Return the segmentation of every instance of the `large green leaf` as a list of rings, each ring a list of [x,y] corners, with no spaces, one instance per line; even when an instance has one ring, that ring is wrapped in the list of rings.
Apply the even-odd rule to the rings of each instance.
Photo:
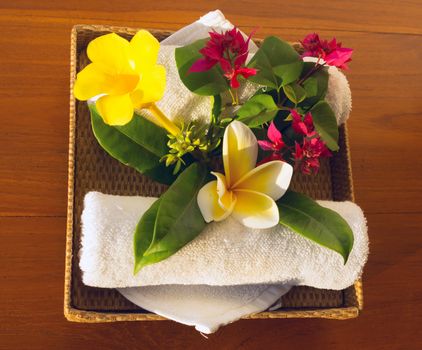
[[[312,114],[314,124],[317,131],[321,137],[325,142],[328,148],[333,151],[337,151],[339,149],[338,142],[339,133],[338,130],[337,121],[334,113],[328,103],[324,101],[320,101],[313,106],[310,110]]]
[[[135,273],[145,266],[151,264],[161,261],[172,255],[202,232],[206,225],[197,203],[197,194],[207,180],[208,174],[207,168],[203,165],[199,163],[193,163],[184,171],[161,197],[159,204],[155,203],[142,217],[135,233],[135,244],[140,244],[139,248],[135,248],[135,258],[136,264],[135,269]],[[147,250],[144,249],[149,241],[151,242]],[[139,235],[146,236],[140,239]],[[153,224],[154,216],[155,220]]]
[[[329,75],[328,74],[327,68],[321,68],[305,80],[302,85],[306,92],[306,98],[299,105],[306,109],[310,108],[320,100],[324,99],[327,91]],[[301,76],[301,78],[305,77],[316,64],[312,62],[305,62]]]
[[[256,127],[273,120],[276,115],[278,111],[278,108],[274,101],[272,96],[265,94],[259,94],[261,95],[256,95],[249,99],[237,112],[238,120],[244,123],[250,127]]]
[[[317,96],[318,92],[318,82],[317,78],[313,77],[311,77],[307,79],[302,85],[306,93],[306,96],[309,97],[313,97]]]
[[[159,182],[169,184],[173,182],[175,178],[171,169],[160,163],[160,158],[167,153],[167,136],[165,130],[159,127],[145,118],[134,114],[133,120],[124,126],[112,126],[105,124],[103,120],[97,111],[94,104],[89,104],[89,108],[91,113],[91,121],[93,132],[97,140],[103,149],[114,158],[118,160],[122,163],[129,166]]]
[[[289,190],[284,196],[277,201],[280,214],[280,223],[307,238],[315,242],[340,254],[346,263],[353,246],[354,239],[352,230],[348,224],[339,214],[332,210],[323,207],[307,196]]]
[[[151,205],[151,206],[143,215],[137,225],[135,230],[134,239],[134,250],[135,262],[134,273],[136,274],[142,266],[147,266],[150,260],[144,256],[145,251],[149,248],[153,240],[154,229],[157,213],[160,203],[160,198]]]
[[[291,83],[297,80],[300,76],[303,69],[304,63],[301,59],[292,63],[279,65],[274,67],[274,71],[277,77],[281,78],[281,86],[283,86]]]
[[[296,82],[283,86],[283,90],[288,99],[297,105],[299,103],[305,99],[306,95],[306,90],[301,86],[297,83]]]
[[[258,71],[256,75],[249,78],[248,79],[259,84],[267,86],[272,88],[277,89],[296,80],[300,77],[304,63],[299,55],[291,45],[273,36],[271,36],[266,38],[259,49],[251,60],[248,66],[258,69]]]
[[[218,65],[215,66],[208,71],[200,72],[194,72],[190,73],[188,72],[193,63],[203,57],[198,51],[203,48],[208,39],[201,39],[189,45],[175,49],[175,55],[176,63],[180,78],[186,87],[191,91],[197,94],[208,96],[217,95],[229,89],[229,84]]]

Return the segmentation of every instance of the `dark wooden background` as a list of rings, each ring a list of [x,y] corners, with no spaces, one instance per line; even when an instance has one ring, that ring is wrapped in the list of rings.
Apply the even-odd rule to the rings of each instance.
[[[114,1],[84,0],[12,1],[0,0],[0,349],[136,349],[195,348],[210,349],[422,349],[421,241],[422,195],[422,6],[421,0],[299,1],[246,1],[124,0]],[[370,227],[371,254],[364,276],[365,309],[358,319],[346,321],[311,320],[243,320],[223,328],[207,340],[192,328],[167,321],[105,324],[76,324],[67,322],[62,315],[67,175],[69,71],[69,37],[73,24],[110,24],[143,28],[177,29],[193,21],[206,12],[217,8],[221,9],[229,19],[246,32],[259,26],[258,37],[274,34],[294,42],[313,30],[327,37],[336,36],[348,46],[356,49],[348,76],[353,90],[353,111],[349,126],[356,199],[366,212]]]

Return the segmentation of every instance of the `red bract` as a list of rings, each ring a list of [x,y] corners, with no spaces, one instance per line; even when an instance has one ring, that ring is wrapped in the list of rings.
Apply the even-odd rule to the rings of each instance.
[[[314,126],[312,116],[312,115],[309,111],[304,117],[302,121],[302,116],[295,110],[291,110],[292,120],[292,126],[294,130],[297,134],[308,136],[312,136],[314,133]]]
[[[316,33],[311,33],[313,34],[308,34],[301,42],[302,45],[305,51],[302,55],[302,57],[308,56],[315,57],[320,57],[323,53],[324,55],[323,43],[320,39],[318,34]]]
[[[189,72],[202,72],[210,69],[219,63],[223,71],[224,75],[230,82],[230,86],[233,88],[239,88],[238,76],[242,75],[245,79],[256,74],[256,69],[244,67],[249,53],[248,48],[249,42],[252,34],[245,40],[240,32],[236,27],[220,34],[214,31],[209,33],[210,37],[206,44],[206,46],[199,51],[203,57],[194,62],[192,66],[190,67]]]
[[[329,46],[333,48],[331,52],[327,53],[327,54],[324,59],[324,60],[328,65],[337,67],[344,70],[348,69],[347,63],[351,61],[351,57],[353,52],[353,49],[349,48],[342,48],[340,43],[338,43],[337,45],[335,37],[331,42],[329,42]]]
[[[272,121],[267,131],[267,138],[271,141],[263,140],[259,140],[258,143],[261,149],[267,151],[271,151],[272,153],[271,155],[263,159],[260,163],[261,164],[274,160],[284,160],[280,152],[285,146],[285,144],[282,139],[282,135],[273,122]]]
[[[348,69],[346,63],[350,62],[353,51],[353,49],[349,48],[344,48],[341,46],[342,44],[337,42],[336,38],[334,38],[330,41],[325,40],[321,40],[317,33],[309,34],[301,42],[305,51],[302,55],[302,57],[315,57],[323,59],[327,65],[335,66],[341,69]]]
[[[303,173],[308,175],[312,173],[316,174],[318,172],[320,165],[320,158],[330,157],[332,154],[328,149],[323,141],[318,137],[312,138],[304,138],[302,145],[296,142],[295,145],[295,151],[293,154],[297,168],[299,168]]]
[[[283,147],[284,149],[285,145],[282,139],[282,136],[279,130],[278,130],[273,122],[272,121],[267,131],[267,138],[271,141],[258,141],[259,146],[264,150],[269,151],[280,151]]]
[[[239,74],[240,75],[241,75],[246,79],[256,74],[257,73],[256,69],[244,67],[239,67],[241,68],[236,68],[231,70],[224,74],[224,75],[230,82],[231,89],[232,88],[237,89],[240,85],[240,84],[237,78]]]

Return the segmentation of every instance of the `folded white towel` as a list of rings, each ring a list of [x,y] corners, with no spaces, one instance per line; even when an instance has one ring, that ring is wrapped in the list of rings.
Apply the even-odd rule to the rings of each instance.
[[[82,243],[80,265],[83,272],[83,282],[89,286],[109,288],[172,284],[226,286],[231,285],[287,283],[329,289],[344,289],[352,284],[359,278],[368,253],[368,244],[366,222],[362,211],[356,204],[349,202],[341,202],[319,201],[321,205],[337,211],[350,225],[354,234],[354,246],[345,266],[340,255],[316,244],[289,229],[282,226],[264,230],[246,228],[230,217],[222,222],[208,224],[200,235],[173,255],[162,262],[144,267],[137,275],[133,275],[134,258],[133,249],[133,236],[136,224],[155,199],[146,197],[106,195],[98,192],[90,192],[85,197],[85,206],[82,216]]]
[[[290,290],[291,285],[251,285],[218,287],[214,286],[196,285],[192,286],[176,285],[155,286],[119,289],[119,292],[129,300],[145,309],[165,317],[187,325],[195,326],[198,331],[208,334],[214,332],[221,326],[232,322],[246,315],[268,309],[268,307],[279,301],[280,297]],[[277,309],[281,306],[277,304]]]

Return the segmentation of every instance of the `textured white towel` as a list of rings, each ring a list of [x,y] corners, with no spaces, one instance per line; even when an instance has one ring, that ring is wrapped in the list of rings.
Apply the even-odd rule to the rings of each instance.
[[[221,326],[232,322],[245,315],[262,311],[277,302],[281,296],[290,291],[291,285],[254,285],[215,287],[203,285],[186,286],[182,285],[155,286],[119,289],[119,292],[132,302],[150,311],[184,324],[195,326],[198,331],[208,334],[214,332]],[[277,303],[276,308],[281,307]]]
[[[112,288],[134,286],[145,287],[119,288],[119,292],[131,301],[145,309],[182,323],[196,326],[197,330],[206,333],[213,333],[221,326],[234,321],[248,314],[265,310],[279,300],[282,295],[288,292],[292,285],[306,285],[329,289],[343,289],[359,278],[368,255],[368,242],[366,222],[361,209],[351,202],[338,202],[320,201],[321,205],[337,211],[352,226],[355,242],[347,264],[343,265],[342,258],[337,254],[312,242],[285,228],[280,227],[266,230],[250,230],[230,219],[220,223],[212,223],[194,240],[168,259],[154,265],[146,266],[137,276],[133,276],[133,249],[132,242],[134,229],[142,213],[154,202],[155,198],[114,196],[91,191],[85,198],[85,206],[82,217],[82,244],[80,262],[84,283],[91,286]]]
[[[320,246],[280,225],[270,229],[262,230],[247,228],[230,217],[222,222],[208,224],[200,235],[173,255],[159,263],[144,267],[137,275],[133,275],[134,258],[133,251],[133,236],[136,224],[155,199],[148,197],[107,195],[97,192],[90,192],[85,197],[85,206],[82,216],[82,243],[80,265],[83,272],[83,282],[87,285],[106,288],[128,287],[169,284],[226,286],[230,285],[286,283],[328,289],[343,289],[349,286],[359,278],[368,253],[368,244],[366,222],[362,211],[356,204],[349,202],[319,201],[321,205],[337,211],[351,226],[355,239],[353,248],[346,265],[339,254]]]

